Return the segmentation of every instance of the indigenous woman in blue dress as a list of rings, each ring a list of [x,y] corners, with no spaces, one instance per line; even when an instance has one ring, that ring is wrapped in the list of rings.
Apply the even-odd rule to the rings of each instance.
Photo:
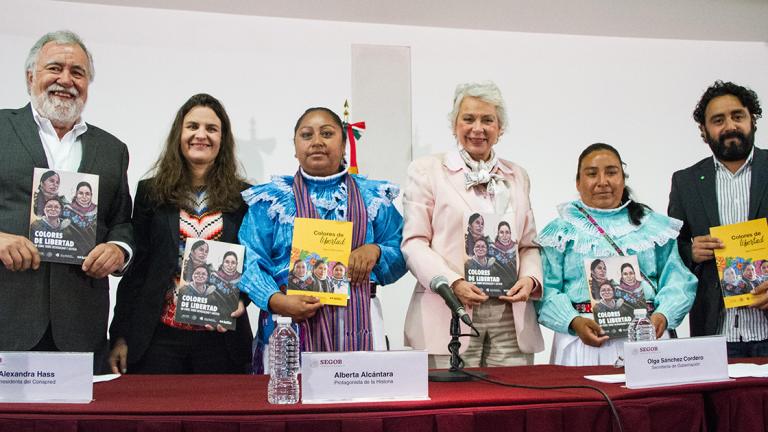
[[[606,144],[599,143],[588,146],[579,156],[576,184],[581,199],[558,206],[559,217],[547,225],[539,234],[544,271],[544,297],[539,306],[539,322],[556,332],[552,350],[552,363],[564,365],[586,365],[613,364],[623,353],[623,339],[608,339],[599,325],[593,320],[584,266],[584,259],[620,255],[637,255],[639,269],[650,281],[644,293],[651,320],[656,330],[657,337],[663,336],[666,330],[676,328],[690,309],[695,296],[697,280],[683,264],[679,255],[676,241],[682,222],[654,212],[646,206],[631,200],[629,188],[625,186],[624,164],[617,150]]]
[[[241,287],[262,311],[292,317],[298,324],[302,351],[343,351],[385,349],[380,307],[375,295],[376,286],[393,283],[407,271],[400,248],[403,220],[393,203],[400,189],[390,182],[373,180],[348,173],[344,161],[346,134],[340,118],[328,108],[309,108],[298,120],[294,129],[295,155],[300,165],[294,176],[274,176],[270,182],[252,187],[241,194],[249,207],[240,231],[240,241],[246,248],[246,263]],[[349,221],[353,222],[353,243],[348,265],[348,275],[351,283],[349,303],[347,307],[321,306],[317,298],[310,296],[286,296],[282,291],[288,283],[294,221],[296,217]],[[262,314],[255,356],[262,354],[272,328],[272,319]],[[254,359],[254,368],[260,367],[259,359]]]

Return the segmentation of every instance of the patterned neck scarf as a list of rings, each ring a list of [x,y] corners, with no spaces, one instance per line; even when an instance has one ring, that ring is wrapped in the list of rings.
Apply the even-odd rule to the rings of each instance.
[[[465,173],[465,186],[466,190],[481,185],[486,185],[486,189],[494,204],[496,214],[503,214],[506,210],[509,200],[509,192],[502,175],[497,173],[498,159],[493,148],[488,161],[477,161],[473,159],[466,150],[462,148],[459,151],[460,156],[471,172]]]
[[[370,282],[360,284],[351,284],[349,302],[347,307],[326,306],[319,309],[313,317],[299,323],[301,351],[356,351],[372,349],[372,341],[370,315]],[[364,244],[367,230],[367,210],[357,185],[351,175],[346,175],[345,181],[348,193],[347,200],[347,220],[353,222],[352,250]],[[294,175],[293,190],[296,201],[297,217],[319,219],[318,213],[300,171]],[[339,316],[344,316],[343,335],[340,334]]]

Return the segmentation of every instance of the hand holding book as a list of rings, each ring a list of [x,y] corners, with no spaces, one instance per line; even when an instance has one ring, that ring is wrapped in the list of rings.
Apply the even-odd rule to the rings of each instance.
[[[475,285],[463,279],[460,279],[453,283],[452,288],[457,298],[467,307],[478,306],[488,300],[488,295],[482,290]]]
[[[593,320],[589,318],[578,316],[571,321],[570,328],[574,331],[584,344],[595,347],[601,347],[609,338],[609,336],[605,334],[600,326]]]
[[[82,264],[82,270],[89,276],[98,279],[105,277],[123,268],[125,263],[125,255],[122,249],[118,246],[112,243],[101,243],[89,252]]]
[[[29,269],[37,270],[40,265],[40,256],[38,250],[28,238],[16,235],[0,232],[0,259],[7,270],[16,271],[25,271]]]
[[[315,297],[304,295],[285,295],[281,293],[276,293],[270,297],[268,305],[271,312],[284,316],[289,316],[295,321],[301,321],[312,317],[322,305],[319,299]]]
[[[750,307],[764,310],[768,310],[768,279],[767,279],[754,289],[754,300]]]
[[[349,263],[348,267],[349,271],[349,279],[352,284],[363,283],[370,279],[370,275],[381,254],[380,248],[374,244],[365,244],[353,250],[352,250],[349,256]]]
[[[715,258],[715,249],[722,249],[724,246],[723,242],[718,238],[707,235],[702,236],[697,236],[693,238],[692,249],[692,260],[698,264]]]

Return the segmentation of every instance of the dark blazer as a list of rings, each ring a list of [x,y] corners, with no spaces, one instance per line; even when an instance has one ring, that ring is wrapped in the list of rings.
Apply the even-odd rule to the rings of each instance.
[[[149,197],[150,179],[138,182],[133,218],[136,246],[134,262],[129,271],[122,279],[118,288],[113,320],[110,329],[110,337],[113,342],[119,337],[124,337],[128,345],[128,364],[134,364],[140,360],[151,343],[155,330],[160,323],[165,294],[174,281],[178,259],[180,235],[179,208],[168,205],[159,206]],[[245,313],[236,321],[236,330],[223,334],[232,360],[245,368],[250,364],[252,333],[247,313]],[[220,241],[232,243],[238,243],[237,234],[247,207],[243,203],[236,212],[223,213],[224,226]]]
[[[719,215],[716,191],[715,165],[712,157],[707,157],[690,167],[673,173],[668,212],[669,216],[682,220],[683,225],[678,238],[679,251],[683,260],[699,280],[696,298],[690,313],[690,328],[692,336],[712,335],[717,333],[718,327],[724,314],[724,308],[715,261],[711,260],[698,264],[692,262],[692,237],[709,234],[709,228],[721,225]],[[768,216],[768,151],[756,148],[754,152],[751,178],[749,212],[748,216],[750,220]]]
[[[27,350],[38,344],[50,322],[55,345],[62,351],[97,352],[106,349],[106,331],[110,304],[108,278],[94,279],[85,275],[78,265],[42,263],[39,269],[13,273],[0,265],[0,350]],[[23,108],[14,110],[0,110],[0,232],[28,236],[32,192],[33,171],[35,167],[48,168],[47,160],[29,104]],[[81,136],[82,158],[78,171],[99,175],[98,212],[96,242],[121,241],[133,247],[132,227],[130,223],[131,201],[127,180],[128,148],[115,137],[89,123],[87,131]]]

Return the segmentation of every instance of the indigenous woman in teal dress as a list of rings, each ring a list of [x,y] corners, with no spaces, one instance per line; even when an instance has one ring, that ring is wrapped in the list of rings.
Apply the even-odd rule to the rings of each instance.
[[[599,143],[588,146],[580,155],[576,179],[576,183],[581,199],[558,206],[559,217],[548,224],[539,235],[544,271],[544,295],[539,307],[539,322],[556,332],[552,349],[552,363],[564,365],[586,365],[613,364],[623,353],[623,339],[609,339],[594,319],[588,306],[590,298],[587,288],[583,259],[621,255],[637,255],[640,270],[652,283],[643,287],[651,320],[656,329],[657,337],[662,337],[666,330],[676,328],[689,310],[695,297],[697,281],[680,259],[676,240],[682,222],[654,212],[646,206],[633,201],[624,182],[626,177],[620,155],[611,145]]]
[[[344,161],[346,135],[344,127],[338,116],[327,108],[309,108],[298,120],[294,130],[295,154],[300,166],[294,176],[274,176],[271,182],[255,186],[243,192],[243,198],[250,207],[238,236],[246,248],[246,263],[241,287],[262,311],[292,317],[298,324],[302,351],[342,351],[386,349],[379,302],[375,297],[376,285],[392,284],[407,271],[400,248],[403,220],[392,201],[399,195],[399,188],[390,182],[373,180],[348,173]],[[349,260],[350,299],[347,307],[321,306],[317,298],[309,296],[287,296],[282,292],[288,283],[294,217],[349,221],[353,223],[352,251]],[[271,317],[261,314],[256,356],[262,354],[272,329]],[[253,364],[258,371],[260,361],[256,358]]]

